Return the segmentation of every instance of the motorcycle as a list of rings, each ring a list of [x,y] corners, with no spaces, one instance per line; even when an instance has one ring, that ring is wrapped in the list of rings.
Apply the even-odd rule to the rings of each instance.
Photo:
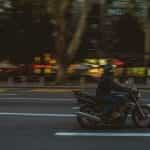
[[[101,103],[97,103],[96,97],[88,95],[88,94],[80,92],[81,91],[74,91],[74,94],[77,99],[78,104],[79,104],[80,110],[81,111],[77,112],[77,120],[81,127],[86,128],[94,129],[104,127],[123,127],[126,123],[127,117],[130,115],[134,123],[137,127],[144,128],[148,128],[150,125],[150,107],[147,105],[143,104],[141,100],[140,101],[141,95],[139,91],[134,89],[133,91],[132,89],[129,95],[129,101],[124,105],[123,106],[120,112],[117,112],[120,114],[119,117],[115,118],[112,117],[107,115],[104,110],[105,106],[106,108],[105,104]],[[120,97],[121,96],[125,96],[122,94],[118,93]]]

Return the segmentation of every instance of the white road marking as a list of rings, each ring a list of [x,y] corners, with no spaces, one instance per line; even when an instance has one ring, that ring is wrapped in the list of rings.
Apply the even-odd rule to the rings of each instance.
[[[78,107],[72,107],[73,110],[79,110],[81,108],[77,106]],[[150,106],[150,104],[145,104],[148,106]]]
[[[76,117],[76,115],[74,114],[56,114],[42,113],[16,113],[4,112],[0,112],[0,116],[20,116],[35,117]]]
[[[123,133],[119,132],[114,133],[116,132],[102,132],[96,133],[92,132],[94,133],[90,132],[57,132],[53,135],[58,136],[71,136],[86,137],[92,136],[95,137],[150,137],[150,133],[131,133],[121,132]]]
[[[29,116],[34,117],[77,117],[77,114],[58,114],[44,113],[18,113],[4,112],[0,112],[0,116],[26,116],[31,117]],[[129,116],[130,117],[131,117],[130,113]]]
[[[72,107],[73,110],[79,110],[81,108],[79,107]]]

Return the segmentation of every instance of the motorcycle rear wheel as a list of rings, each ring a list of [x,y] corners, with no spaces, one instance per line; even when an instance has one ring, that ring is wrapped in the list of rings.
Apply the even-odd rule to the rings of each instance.
[[[79,115],[77,115],[77,120],[80,125],[82,128],[91,129],[96,129],[97,127],[97,122],[90,119],[86,117]],[[93,114],[93,112],[92,108],[88,107],[85,105],[81,107],[80,106],[80,111],[85,113],[92,114]]]

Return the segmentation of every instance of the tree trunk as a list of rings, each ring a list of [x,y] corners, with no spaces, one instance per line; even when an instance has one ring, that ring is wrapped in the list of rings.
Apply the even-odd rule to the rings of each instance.
[[[74,0],[66,0],[61,2],[63,3],[59,6],[61,6],[59,10],[58,15],[56,15],[57,30],[56,47],[56,57],[58,64],[57,74],[56,77],[56,81],[61,82],[59,81],[63,81],[64,83],[65,79],[66,81],[67,75],[68,60],[66,52],[67,48],[66,39],[67,41],[67,25],[66,27],[67,21],[67,15],[66,17],[68,10],[68,9],[71,5],[73,1]]]
[[[67,69],[65,65],[61,64],[58,64],[57,73],[56,78],[56,82],[60,82],[58,83],[63,82],[65,82],[67,78],[66,72],[67,74]]]
[[[56,57],[58,64],[58,68],[56,77],[56,81],[65,81],[67,77],[67,67],[68,65],[72,60],[73,59],[80,44],[82,35],[83,35],[87,22],[87,18],[91,7],[90,2],[90,0],[85,0],[84,2],[84,6],[77,26],[77,30],[75,32],[72,37],[72,39],[68,46],[68,48],[66,42],[67,32],[66,21],[65,13],[58,16],[56,20],[57,24],[57,30],[56,47],[56,53],[57,59]],[[63,12],[65,12],[64,10]]]
[[[59,16],[57,19],[57,29],[56,44],[56,57],[58,65],[58,67],[56,77],[56,81],[60,81],[63,80],[61,81],[65,80],[66,76],[65,78],[66,74],[66,67],[65,69],[67,61],[66,56],[65,58],[66,52],[65,53],[66,49],[66,23],[65,16],[61,15],[63,16]]]
[[[85,0],[80,19],[79,19],[76,32],[73,34],[72,39],[69,45],[67,52],[69,60],[71,61],[74,57],[77,51],[82,39],[81,39],[86,27],[87,23],[87,19],[89,12],[91,8],[91,5],[90,0]]]

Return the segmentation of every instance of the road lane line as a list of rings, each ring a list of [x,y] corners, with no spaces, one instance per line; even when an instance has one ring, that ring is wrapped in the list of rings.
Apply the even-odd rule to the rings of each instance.
[[[150,137],[150,133],[129,133],[121,132],[123,133],[118,132],[114,133],[115,132],[102,132],[96,133],[92,132],[94,133],[90,132],[57,132],[53,135],[58,136],[69,136],[88,137],[90,136],[95,137]]]
[[[4,112],[0,112],[0,116],[27,116],[31,117],[29,116],[38,117],[77,117],[77,114],[54,114],[50,113],[52,114],[48,113],[16,113]],[[131,117],[130,113],[128,117]]]
[[[73,110],[79,110],[81,108],[79,107],[72,107]]]
[[[79,110],[81,108],[77,106],[78,107],[72,107],[73,110]],[[145,104],[148,106],[150,106],[150,104]]]
[[[35,117],[76,117],[76,115],[74,114],[56,114],[42,113],[14,113],[4,112],[0,112],[0,116],[20,116]]]

